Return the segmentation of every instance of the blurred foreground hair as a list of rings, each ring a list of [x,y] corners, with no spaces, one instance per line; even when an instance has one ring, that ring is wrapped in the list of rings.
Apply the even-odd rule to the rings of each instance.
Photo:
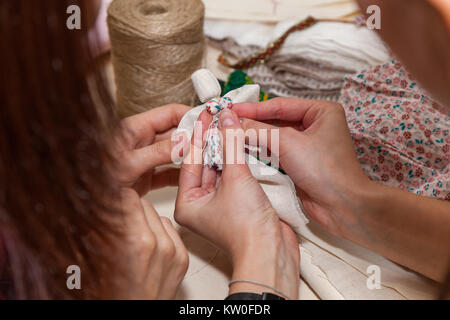
[[[0,51],[1,86],[0,91],[0,234],[7,250],[9,277],[12,284],[6,298],[21,299],[107,298],[112,285],[104,275],[114,272],[107,249],[112,247],[112,238],[119,232],[111,218],[118,212],[111,204],[118,184],[112,179],[113,159],[110,148],[112,134],[117,124],[110,95],[105,86],[106,80],[92,53],[97,51],[94,30],[89,31],[91,22],[95,20],[99,2],[91,0],[47,0],[39,1],[17,0],[0,0],[0,31],[2,47]],[[66,27],[67,9],[73,3],[81,8],[82,30],[70,30]],[[70,265],[77,265],[81,268],[82,290],[68,290],[66,269]]]

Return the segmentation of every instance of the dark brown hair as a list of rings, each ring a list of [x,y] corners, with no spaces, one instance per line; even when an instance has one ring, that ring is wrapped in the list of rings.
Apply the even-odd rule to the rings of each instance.
[[[93,55],[96,50],[94,37],[88,37],[89,26],[94,17],[98,1],[84,0],[77,1],[61,0],[29,1],[25,0],[0,1],[0,37],[2,45],[0,52],[1,75],[0,100],[0,235],[5,243],[13,286],[12,298],[93,298],[105,294],[99,288],[108,286],[104,271],[110,268],[106,249],[116,231],[111,217],[115,211],[111,202],[118,188],[111,174],[113,159],[110,149],[111,136],[117,124],[109,93],[104,86],[106,79]],[[68,290],[66,286],[66,268],[70,265],[77,265],[82,269],[83,290]],[[66,26],[68,5],[77,4],[81,8],[82,30],[69,30]]]

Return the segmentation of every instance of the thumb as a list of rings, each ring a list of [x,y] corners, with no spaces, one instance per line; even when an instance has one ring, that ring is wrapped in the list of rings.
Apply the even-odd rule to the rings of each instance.
[[[223,155],[223,174],[222,178],[226,180],[231,178],[233,179],[245,175],[251,175],[250,171],[245,161],[245,135],[240,123],[239,119],[236,113],[230,109],[226,109],[221,112],[219,124],[222,139]]]

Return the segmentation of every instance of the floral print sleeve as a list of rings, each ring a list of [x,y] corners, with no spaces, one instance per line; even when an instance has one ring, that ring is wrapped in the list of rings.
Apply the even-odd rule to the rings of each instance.
[[[354,143],[358,159],[365,173],[373,180],[383,184],[395,187],[422,195],[450,201],[450,120],[449,111],[430,98],[418,85],[400,63],[394,61],[365,70],[356,75],[345,77],[345,84],[341,93],[340,102],[345,109],[347,120]]]

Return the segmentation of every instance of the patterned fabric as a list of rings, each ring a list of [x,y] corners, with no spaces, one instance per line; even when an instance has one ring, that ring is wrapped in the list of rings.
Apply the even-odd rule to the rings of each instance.
[[[421,195],[450,200],[450,134],[450,120],[449,111],[427,96],[401,65],[395,61],[391,62],[365,70],[358,74],[345,78],[345,84],[340,97],[340,102],[345,108],[347,120],[354,143],[358,158],[365,172],[372,180]]]
[[[251,84],[255,84],[252,78],[243,71],[239,70],[235,70],[228,76],[227,82],[219,81],[222,89],[221,96],[225,95],[229,92],[247,85]],[[260,96],[259,101],[265,101],[271,99],[271,97],[265,91],[260,91]]]
[[[225,109],[231,109],[233,105],[232,100],[227,97],[223,97],[218,100],[214,99],[206,103],[206,108],[207,112],[214,116],[208,130],[208,134],[206,142],[203,156],[204,164],[210,167],[217,167],[218,170],[222,170],[223,159],[222,154],[222,149],[219,132],[219,126],[220,112]]]

